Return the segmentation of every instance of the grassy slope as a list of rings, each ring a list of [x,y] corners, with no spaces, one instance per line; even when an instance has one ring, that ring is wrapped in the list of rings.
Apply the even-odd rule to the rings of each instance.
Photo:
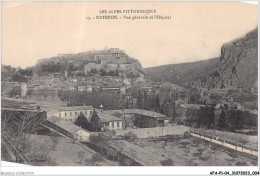
[[[183,82],[188,81],[195,81],[199,79],[203,81],[207,79],[210,74],[214,72],[217,67],[219,63],[219,58],[212,58],[214,59],[209,59],[207,60],[194,62],[177,64],[173,64],[154,67],[146,68],[144,70],[146,75],[155,81],[160,81],[173,83],[178,85],[183,86]]]

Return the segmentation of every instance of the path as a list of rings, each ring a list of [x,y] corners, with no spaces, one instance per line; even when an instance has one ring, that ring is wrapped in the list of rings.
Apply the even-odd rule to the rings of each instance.
[[[208,141],[211,142],[221,145],[222,145],[228,148],[241,152],[253,155],[258,156],[258,152],[257,151],[253,151],[252,149],[252,151],[241,147],[226,143],[210,138],[203,136],[198,135],[194,133],[191,133],[191,135],[197,137]]]

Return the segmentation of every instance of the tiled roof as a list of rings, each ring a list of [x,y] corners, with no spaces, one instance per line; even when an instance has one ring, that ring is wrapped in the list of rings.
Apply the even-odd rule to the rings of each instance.
[[[58,110],[61,111],[69,111],[84,110],[91,110],[95,109],[91,106],[68,106],[66,107],[59,107]]]

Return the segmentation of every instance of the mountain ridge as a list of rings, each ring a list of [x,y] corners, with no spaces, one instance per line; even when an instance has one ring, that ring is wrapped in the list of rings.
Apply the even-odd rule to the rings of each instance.
[[[215,57],[217,58],[214,58],[192,62],[173,64],[163,65],[154,67],[144,68],[144,70],[145,74],[153,80],[156,81],[168,82],[182,86],[185,86],[185,82],[197,81],[201,83],[202,84],[206,83],[207,76],[213,72],[218,64],[219,60],[219,57]],[[190,74],[191,72],[195,73],[197,74]]]

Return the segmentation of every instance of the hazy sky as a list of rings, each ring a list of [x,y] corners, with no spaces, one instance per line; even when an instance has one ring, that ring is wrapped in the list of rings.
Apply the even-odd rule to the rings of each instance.
[[[212,58],[220,55],[220,49],[223,43],[227,42],[244,35],[257,27],[257,5],[235,2],[2,2],[2,64],[23,67],[35,65],[38,59],[50,57],[63,53],[74,53],[88,51],[93,49],[118,48],[125,50],[127,54],[139,60],[143,67],[148,67],[174,63],[188,62]],[[87,16],[93,17],[99,14],[99,10],[117,10],[132,9],[154,9],[157,11],[156,15],[170,15],[172,20],[125,20],[121,19],[117,20],[85,20]],[[136,15],[143,16],[146,14],[130,14],[134,16]]]

